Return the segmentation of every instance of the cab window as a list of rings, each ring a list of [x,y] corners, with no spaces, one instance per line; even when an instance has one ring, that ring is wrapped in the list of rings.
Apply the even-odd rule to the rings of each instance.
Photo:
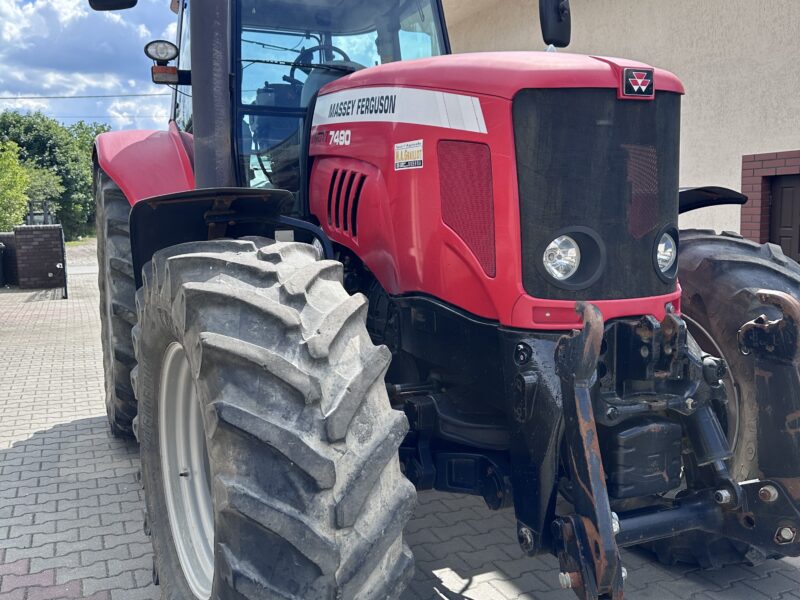
[[[176,125],[179,129],[188,133],[192,133],[192,90],[190,85],[175,87],[175,108],[174,117]],[[178,68],[182,70],[191,70],[190,30],[189,21],[190,10],[188,2],[184,2],[179,19],[178,40],[180,51],[178,59]]]
[[[301,136],[308,106],[316,93],[327,83],[360,69],[390,62],[436,56],[445,52],[443,29],[436,4],[431,0],[369,0],[343,0],[338,10],[320,10],[318,0],[299,0],[271,3],[268,11],[258,0],[241,0],[238,18],[238,107],[239,153],[243,183],[255,187],[272,187],[298,191],[300,186],[299,176]]]

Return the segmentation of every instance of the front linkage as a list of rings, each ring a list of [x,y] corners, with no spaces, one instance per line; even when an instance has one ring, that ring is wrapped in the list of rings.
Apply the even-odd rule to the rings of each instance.
[[[614,537],[619,530],[617,516],[611,511],[591,393],[603,340],[603,320],[600,311],[593,305],[579,303],[577,310],[584,322],[584,328],[560,339],[556,351],[556,365],[561,384],[564,415],[565,439],[568,450],[567,460],[571,477],[575,514],[556,519],[552,524],[552,532],[560,562],[562,587],[572,587],[580,598],[595,598],[602,593],[616,599],[622,599],[624,574],[617,545]]]
[[[556,517],[553,496],[539,517],[552,516],[533,523],[523,521],[533,514],[517,502],[520,545],[531,555],[548,547],[558,555],[561,569],[560,583],[584,600],[603,598],[622,599],[625,574],[618,549],[698,530],[750,544],[757,556],[800,556],[800,475],[786,457],[797,456],[800,433],[800,400],[791,393],[798,388],[800,303],[785,293],[761,291],[761,301],[779,308],[783,317],[770,321],[763,316],[743,325],[739,333],[740,351],[754,354],[759,385],[768,385],[774,404],[759,414],[762,451],[759,465],[765,478],[738,483],[730,476],[725,461],[732,452],[713,408],[725,402],[723,361],[702,353],[688,336],[683,320],[671,313],[660,323],[650,317],[604,325],[600,311],[591,304],[579,303],[576,310],[581,316],[585,327],[559,339],[555,348],[555,365],[560,384],[568,481],[566,495],[575,512]],[[662,496],[659,505],[613,513],[607,483],[619,483],[606,477],[597,426],[614,425],[641,414],[657,412],[671,416],[681,423],[692,453],[683,452],[691,475],[672,499]],[[665,458],[663,479],[671,479],[669,460]],[[625,381],[623,394],[616,384]],[[543,530],[549,519],[551,531]],[[661,426],[654,422],[654,433]]]

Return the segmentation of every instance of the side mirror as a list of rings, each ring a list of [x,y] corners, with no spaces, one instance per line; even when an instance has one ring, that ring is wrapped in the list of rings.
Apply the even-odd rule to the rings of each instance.
[[[137,5],[137,0],[89,0],[90,7],[96,11],[110,11],[123,10],[131,8]]]
[[[542,33],[545,44],[563,48],[569,45],[571,37],[571,22],[569,0],[539,0],[539,14]]]

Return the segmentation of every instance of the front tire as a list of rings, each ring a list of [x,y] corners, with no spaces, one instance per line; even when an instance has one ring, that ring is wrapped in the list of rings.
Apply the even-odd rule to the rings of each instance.
[[[386,348],[372,345],[364,325],[366,304],[362,295],[349,296],[341,285],[341,264],[318,260],[314,247],[297,243],[267,243],[263,240],[222,240],[185,244],[160,251],[144,269],[144,284],[136,296],[139,321],[134,333],[137,362],[133,377],[140,403],[139,436],[148,516],[163,599],[248,598],[379,600],[398,597],[413,572],[413,560],[401,533],[415,506],[416,491],[400,472],[397,450],[408,428],[404,414],[391,409],[382,380],[391,356]],[[186,553],[209,542],[213,558],[213,570],[199,586]],[[194,503],[199,519],[170,519],[170,514],[195,510],[173,499],[185,492],[203,496],[203,477],[212,509],[208,519],[202,517],[203,498]],[[182,419],[168,416],[179,409],[175,381],[185,379],[191,386]],[[202,529],[207,521],[213,530],[205,538],[181,539],[187,524]],[[195,445],[203,442],[208,466],[202,466]],[[186,356],[182,367],[176,353]]]

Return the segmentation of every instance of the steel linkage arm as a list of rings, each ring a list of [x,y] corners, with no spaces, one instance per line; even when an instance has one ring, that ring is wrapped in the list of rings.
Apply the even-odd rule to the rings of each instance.
[[[611,512],[590,391],[593,384],[604,332],[604,322],[599,309],[594,305],[578,302],[575,309],[585,323],[583,328],[561,338],[556,349],[556,366],[561,382],[565,427],[564,434],[567,447],[569,468],[572,481],[574,514],[556,519],[553,524],[553,533],[563,578],[570,578],[561,584],[572,589],[582,600],[595,600],[600,596],[619,600],[623,599],[623,575],[619,551],[615,538],[615,531],[618,527]]]

